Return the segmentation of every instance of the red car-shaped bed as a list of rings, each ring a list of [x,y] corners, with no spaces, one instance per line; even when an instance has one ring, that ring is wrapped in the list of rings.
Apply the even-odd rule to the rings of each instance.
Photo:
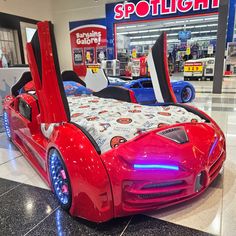
[[[152,77],[155,79],[161,105],[153,107],[137,104],[133,92],[125,88],[109,87],[90,95],[74,96],[66,97],[61,77],[52,25],[50,22],[41,22],[31,42],[27,46],[28,59],[30,67],[30,72],[25,72],[22,77],[12,89],[12,94],[5,98],[3,115],[6,132],[10,140],[17,146],[27,159],[52,189],[61,206],[72,215],[96,222],[103,222],[113,218],[161,208],[191,199],[204,191],[216,177],[223,165],[226,155],[224,135],[218,126],[209,116],[195,108],[189,106],[177,104],[170,83],[167,69],[166,50],[166,34],[162,35],[153,47],[149,60]],[[35,90],[19,94],[19,89],[32,80],[34,84]]]

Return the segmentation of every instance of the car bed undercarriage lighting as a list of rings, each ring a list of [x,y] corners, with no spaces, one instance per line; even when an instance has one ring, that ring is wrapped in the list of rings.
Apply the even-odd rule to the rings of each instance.
[[[11,138],[11,133],[10,128],[8,115],[6,111],[4,112],[3,113],[3,121],[5,130],[8,137],[9,138]]]
[[[179,170],[179,167],[178,166],[170,165],[165,165],[151,164],[147,165],[143,164],[134,164],[134,168],[137,169],[159,169],[174,170]]]

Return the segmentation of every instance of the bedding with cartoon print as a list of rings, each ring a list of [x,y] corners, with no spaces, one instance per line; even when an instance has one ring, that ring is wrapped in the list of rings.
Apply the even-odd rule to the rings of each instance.
[[[156,106],[154,107],[125,102],[112,99],[99,98],[94,96],[84,95],[85,96],[69,97],[67,98],[69,104],[71,116],[71,121],[83,127],[94,139],[100,148],[102,153],[117,147],[121,144],[126,142],[137,136],[141,133],[172,124],[190,122],[205,122],[205,120],[181,107],[175,106]]]

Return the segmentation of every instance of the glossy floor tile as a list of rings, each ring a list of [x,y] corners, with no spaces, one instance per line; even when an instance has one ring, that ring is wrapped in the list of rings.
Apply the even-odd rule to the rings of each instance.
[[[56,209],[58,205],[54,198],[53,194],[49,191],[35,187],[28,186],[23,184],[21,184],[6,193],[1,195],[0,198],[1,209],[0,214],[0,235],[24,235],[28,232],[41,221],[43,220]],[[1,179],[0,184],[1,186]]]
[[[227,158],[228,158],[226,164],[225,162],[224,179],[223,197],[222,218],[222,235],[235,235],[236,229],[236,145],[233,146],[235,147],[232,147],[228,148],[227,153],[228,151]]]
[[[46,235],[76,235],[85,236],[89,235],[93,236],[100,235],[108,235],[113,236],[120,235],[129,222],[131,217],[122,218],[109,221],[110,222],[100,224],[92,223],[85,220],[70,217],[66,212],[59,208],[48,217],[40,224],[29,232],[27,235],[37,236]]]
[[[0,133],[0,165],[16,158],[20,156],[21,156],[21,154],[17,148],[10,142],[9,142],[4,133]]]
[[[166,221],[200,230],[206,232],[216,235],[220,235],[221,229],[221,224],[222,202],[222,197],[223,193],[222,184],[223,178],[219,176],[216,182],[212,184],[212,186],[207,189],[202,195],[196,198],[191,200],[169,208],[154,212],[147,215]]]
[[[3,178],[11,180],[15,180],[19,182],[39,187],[46,189],[48,189],[48,187],[41,178],[35,170],[23,156],[14,159],[2,165],[0,165],[0,177]]]
[[[167,221],[158,220],[149,218],[142,215],[138,215],[140,216],[134,216],[132,220],[129,225],[125,231],[123,235],[126,236],[135,236],[146,235],[155,236],[159,235],[164,236],[168,235],[183,236],[203,236],[212,235],[207,233],[196,230],[167,222]]]
[[[20,185],[22,183],[14,182],[16,181],[11,181],[4,179],[0,179],[0,197],[12,190]],[[1,204],[1,200],[0,202]]]
[[[142,215],[133,216],[114,219],[108,222],[99,224],[89,222],[85,220],[71,217],[68,213],[62,210],[58,205],[51,191],[3,179],[0,178],[0,203],[1,207],[0,216],[0,235],[15,235],[19,236],[28,235],[36,236],[73,235],[87,236],[88,235],[95,236],[99,235],[103,236],[140,235],[148,236],[157,235],[165,236],[168,235],[185,236],[192,235],[203,236],[208,235],[207,233],[182,226],[173,224],[168,222]]]

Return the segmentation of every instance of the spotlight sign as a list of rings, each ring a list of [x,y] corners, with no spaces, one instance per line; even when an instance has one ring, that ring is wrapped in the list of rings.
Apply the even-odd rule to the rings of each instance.
[[[85,76],[86,74],[87,68],[93,66],[97,66],[102,60],[106,59],[107,44],[106,19],[95,19],[97,20],[92,20],[72,22],[69,23],[70,29],[70,34],[71,46],[72,54],[73,68],[79,76]]]
[[[147,1],[143,0],[141,1],[135,1],[129,2],[119,3],[114,6],[114,20],[119,21],[119,20],[132,19],[132,16],[135,16],[139,18],[146,18],[147,16],[151,17],[167,15],[192,12],[197,11],[215,9],[219,7],[219,0],[162,0],[151,0]]]

